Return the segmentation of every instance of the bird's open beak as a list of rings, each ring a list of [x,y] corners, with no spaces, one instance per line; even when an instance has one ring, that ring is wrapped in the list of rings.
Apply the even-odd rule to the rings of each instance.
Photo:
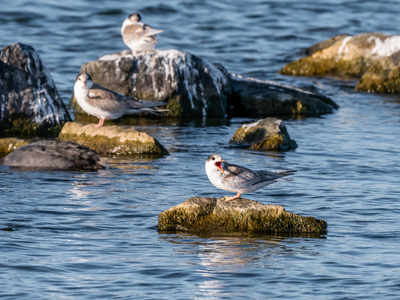
[[[226,160],[219,160],[221,161],[217,161],[213,164],[223,173],[224,173],[224,171],[222,167],[222,162]]]

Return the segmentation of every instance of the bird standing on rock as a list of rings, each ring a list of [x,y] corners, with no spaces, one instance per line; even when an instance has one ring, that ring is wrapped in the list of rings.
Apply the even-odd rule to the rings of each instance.
[[[212,154],[207,158],[205,165],[206,172],[209,179],[214,186],[220,189],[233,192],[237,192],[237,195],[232,197],[225,197],[225,202],[240,198],[242,193],[248,192],[252,192],[274,182],[279,178],[293,174],[295,171],[253,171],[244,167],[228,163],[218,154]]]
[[[147,112],[155,114],[159,114],[160,112],[167,111],[166,109],[158,109],[156,108],[167,104],[164,102],[141,100],[134,99],[115,92],[92,82],[90,75],[86,73],[82,73],[77,76],[74,87],[74,92],[77,102],[86,113],[93,115],[100,119],[98,124],[94,124],[96,128],[103,126],[105,119],[117,119],[126,114],[131,114],[143,112]]]
[[[139,13],[134,13],[129,15],[127,19],[123,22],[121,29],[121,34],[124,42],[132,51],[134,55],[136,52],[154,50],[157,42],[155,35],[159,33],[163,32],[163,30],[158,30],[154,29],[148,25],[141,22],[141,17]]]

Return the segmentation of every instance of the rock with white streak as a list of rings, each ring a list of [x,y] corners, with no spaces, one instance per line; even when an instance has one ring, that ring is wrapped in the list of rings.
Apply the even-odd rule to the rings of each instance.
[[[227,97],[230,93],[230,86],[227,72],[221,65],[212,63],[189,53],[176,50],[157,50],[144,53],[140,53],[134,56],[129,50],[101,57],[96,61],[86,63],[81,67],[81,71],[90,74],[94,82],[120,93],[136,98],[142,99],[168,102],[167,109],[170,111],[163,115],[176,117],[185,116],[224,116],[226,112]],[[79,106],[73,105],[76,110],[80,112]]]
[[[4,47],[0,52],[0,135],[37,136],[52,136],[57,135],[62,126],[65,122],[70,120],[69,114],[59,95],[54,82],[48,70],[44,65],[35,49],[31,46],[19,43],[15,43]]]
[[[343,78],[360,78],[375,62],[383,57],[388,57],[400,50],[400,36],[392,36],[379,33],[365,33],[352,36],[341,35],[320,43],[310,51],[311,55],[297,60],[288,64],[281,69],[280,73],[287,75],[302,76],[333,76]]]
[[[236,130],[235,134],[229,142],[231,145],[248,148],[252,150],[263,151],[284,151],[297,148],[297,144],[294,140],[290,138],[285,125],[282,120],[275,118],[266,118],[250,124],[245,124]]]

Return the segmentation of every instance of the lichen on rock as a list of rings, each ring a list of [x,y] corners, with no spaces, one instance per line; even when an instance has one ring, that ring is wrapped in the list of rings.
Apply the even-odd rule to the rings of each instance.
[[[290,235],[299,235],[304,234],[323,235],[327,233],[327,224],[325,221],[316,219],[312,217],[303,217],[286,211],[282,206],[274,205],[267,205],[256,201],[245,199],[239,199],[229,202],[225,202],[225,198],[193,197],[180,204],[169,209],[159,214],[158,221],[158,227],[161,232],[173,232],[180,231],[194,233],[235,233],[265,235],[269,234]]]
[[[155,139],[146,133],[136,131],[133,127],[111,126],[105,126],[98,128],[92,125],[88,125],[84,126],[80,124],[72,122],[68,122],[64,126],[59,135],[59,140],[64,141],[72,141],[86,146],[92,149],[102,156],[135,156],[139,154],[143,155],[143,154],[160,156],[168,154],[168,151]]]
[[[252,150],[265,151],[284,151],[297,148],[297,143],[291,139],[287,131],[287,128],[282,120],[275,118],[266,118],[249,124],[245,124],[236,130],[234,135],[229,142],[229,144],[236,146],[248,148]]]

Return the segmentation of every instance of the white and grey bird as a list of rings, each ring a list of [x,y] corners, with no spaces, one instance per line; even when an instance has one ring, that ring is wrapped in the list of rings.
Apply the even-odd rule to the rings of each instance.
[[[75,97],[78,103],[85,112],[100,119],[98,124],[95,124],[96,128],[101,127],[106,119],[117,119],[126,114],[133,114],[142,112],[146,112],[155,114],[159,114],[164,111],[168,111],[165,109],[158,109],[159,106],[167,105],[165,104],[167,103],[154,101],[140,100],[125,96],[101,86],[93,82],[89,74],[85,73],[80,73],[75,80],[74,91]]]
[[[232,197],[225,197],[225,202],[240,198],[242,193],[255,191],[267,185],[275,182],[279,178],[293,174],[295,171],[268,171],[264,170],[258,171],[253,171],[247,168],[229,163],[222,159],[222,157],[218,154],[211,154],[206,161],[205,166],[207,175],[210,181],[216,188],[237,193],[237,195]]]
[[[163,30],[154,29],[150,26],[141,22],[141,17],[139,13],[134,13],[129,15],[127,19],[123,22],[121,29],[121,33],[124,43],[132,50],[133,54],[142,51],[155,50],[155,44],[157,43],[156,34],[163,32]]]

